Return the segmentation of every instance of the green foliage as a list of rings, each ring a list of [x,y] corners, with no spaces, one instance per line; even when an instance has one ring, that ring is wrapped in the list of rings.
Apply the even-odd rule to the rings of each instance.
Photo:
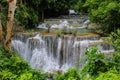
[[[3,80],[45,80],[46,76],[46,74],[40,71],[38,71],[31,69],[27,62],[26,62],[20,58],[16,56],[14,52],[8,52],[10,51],[3,49],[5,48],[0,47],[0,79]]]
[[[113,46],[115,50],[116,51],[120,52],[120,44],[119,46],[120,42],[120,29],[115,30],[117,31],[111,32],[110,37],[104,38],[104,40],[106,40],[109,44]]]
[[[115,52],[113,55],[110,65],[112,65],[118,72],[119,74],[120,72],[120,52]]]
[[[17,21],[19,21],[21,26],[23,26],[27,28],[29,28],[33,27],[33,29],[36,25],[37,23],[38,25],[39,20],[38,16],[39,18],[38,12],[36,8],[38,8],[38,6],[34,6],[34,8],[32,5],[34,5],[34,3],[31,3],[31,5],[30,4],[29,2],[22,3],[18,0],[17,4],[19,5],[17,9],[16,8],[15,19],[17,19]],[[36,5],[38,5],[37,3]]]
[[[120,4],[119,1],[115,0],[112,1],[110,0],[105,1],[107,0],[87,0],[85,4],[85,6],[89,7],[88,11],[89,10],[90,21],[91,20],[93,22],[97,23],[101,25],[101,29],[106,32],[110,32],[113,31],[119,27],[120,25],[119,18],[120,18],[119,14],[120,16],[119,7],[120,7],[119,4]]]
[[[86,77],[87,74],[94,75],[98,75],[100,71],[101,72],[105,72],[109,69],[107,69],[108,65],[107,61],[105,60],[105,56],[102,54],[100,52],[96,47],[91,47],[87,49],[86,54],[88,57],[87,58],[87,62],[83,68],[81,72],[84,77]]]
[[[94,46],[89,48],[88,48],[85,55],[82,57],[87,58],[85,59],[84,59],[86,62],[82,69],[80,70],[77,68],[71,69],[66,72],[63,74],[57,74],[56,79],[54,80],[114,80],[112,79],[117,80],[119,80],[120,76],[119,78],[120,72],[120,53],[108,54],[103,54]],[[87,57],[84,57],[85,56]],[[87,59],[87,62],[86,60]]]
[[[120,1],[118,0],[79,0],[77,4],[76,4],[74,8],[79,11],[82,12],[87,12],[89,14],[89,18],[91,21],[92,22],[96,23],[100,25],[102,26],[98,29],[102,29],[100,30],[106,32],[110,33],[112,31],[117,30],[115,29],[119,28],[120,24],[119,17],[120,19]],[[102,33],[101,31],[100,33]]]
[[[21,75],[18,80],[31,80],[32,78],[32,74],[30,73],[25,73]],[[26,78],[26,76],[27,76],[27,77]]]
[[[11,72],[7,70],[2,70],[0,73],[0,79],[3,80],[8,80],[6,79],[15,80],[17,77],[17,75],[16,75]]]
[[[57,36],[61,36],[62,35],[61,30],[56,30],[56,32]]]
[[[78,11],[83,13],[87,13],[88,11],[88,7],[84,6],[84,5],[86,1],[87,0],[78,0],[78,1],[74,7],[74,9]]]
[[[117,50],[115,51],[120,51],[120,45],[119,47],[120,39],[120,29],[116,30],[116,32],[112,32],[110,36],[111,36],[112,41],[111,42],[112,46]]]
[[[26,5],[22,4],[18,7],[20,8],[17,8],[16,12],[15,17],[20,23],[21,26],[26,26],[27,23],[28,25],[28,21],[26,20],[28,17],[29,13],[27,11]]]
[[[61,31],[62,34],[67,34],[67,32],[68,34],[67,29],[64,29],[62,30]]]
[[[3,30],[6,26],[7,18],[7,13],[6,10],[7,12],[7,7],[9,6],[6,6],[7,2],[6,0],[0,0],[0,19],[2,22]]]
[[[70,0],[61,0],[63,1],[55,0],[36,0],[29,2],[31,1],[21,0],[17,0],[17,6],[15,14],[15,20],[19,22],[21,27],[22,26],[23,26],[27,28],[33,28],[37,26],[41,20],[42,16],[42,13],[46,13],[45,16],[49,15],[48,13],[52,14],[54,14],[50,12],[54,12],[52,11],[57,12],[58,12],[59,15],[59,11],[61,14],[63,10],[64,11],[70,9],[72,5],[74,5],[78,2],[74,0],[68,1]],[[1,19],[4,27],[7,21],[7,13],[8,9],[7,11],[8,7],[6,6],[7,4],[7,0],[1,0],[0,3],[0,18],[3,18]]]
[[[58,74],[56,75],[56,79],[54,80],[80,80],[80,77],[79,70],[76,68],[72,69],[71,69],[66,72],[63,74]]]
[[[70,32],[75,36],[77,35],[77,30],[76,29],[72,29]]]
[[[115,70],[111,70],[109,71],[104,73],[100,73],[99,76],[94,80],[119,80],[120,78],[120,74],[117,74],[119,73]]]
[[[120,66],[119,68],[120,64],[119,62],[120,58],[120,53],[109,54],[105,54],[107,55],[101,53],[96,47],[91,47],[87,49],[86,53],[87,57],[87,61],[83,68],[82,69],[80,73],[81,73],[81,78],[82,80],[87,79],[91,78],[89,79],[91,79],[95,78],[102,73],[104,74],[104,73],[108,72],[112,69],[114,69],[119,72],[118,73],[120,72]],[[110,74],[113,75],[111,77],[115,75]],[[89,76],[89,77],[86,76],[90,75]],[[107,76],[106,77],[107,79]]]

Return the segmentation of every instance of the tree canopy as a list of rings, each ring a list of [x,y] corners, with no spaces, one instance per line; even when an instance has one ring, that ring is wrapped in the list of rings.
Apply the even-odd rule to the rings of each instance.
[[[85,4],[85,5],[89,7],[90,20],[93,22],[101,24],[103,27],[102,26],[103,30],[104,30],[108,32],[112,31],[118,28],[119,28],[120,24],[119,17],[120,19],[120,4],[119,0],[97,0],[99,1],[95,0],[87,0]]]
[[[120,24],[119,17],[120,19],[120,1],[118,0],[79,0],[77,4],[76,4],[74,8],[77,10],[79,10],[81,12],[87,13],[86,12],[89,14],[89,18],[91,21],[92,22],[96,23],[100,25],[101,25],[101,29],[105,32],[111,33],[110,32],[115,30],[119,28]]]
[[[34,0],[30,1],[26,0],[18,0],[17,3],[17,7],[15,15],[15,19],[20,22],[20,25],[25,26],[27,28],[32,28],[36,26],[41,20],[42,22],[42,17],[44,20],[44,16],[46,17],[57,16],[63,13],[67,13],[68,9],[73,8],[73,4],[74,5],[76,4],[78,0],[74,1],[76,0],[69,0],[71,1],[67,0]],[[0,16],[4,17],[5,15],[2,14],[6,13],[8,12],[4,9],[7,9],[6,3],[7,5],[7,0],[1,0],[0,3],[1,9],[0,9],[2,13],[0,13]]]
[[[55,17],[53,16],[57,17],[59,15],[64,13],[64,14],[68,13],[68,9],[74,9],[80,12],[84,13],[88,13],[89,15],[90,20],[95,23],[100,24],[102,26],[102,30],[104,30],[106,32],[110,32],[119,28],[120,24],[119,20],[120,16],[120,4],[119,0],[69,0],[71,1],[67,0],[34,0],[30,1],[26,0],[18,0],[17,3],[17,7],[15,15],[15,20],[21,23],[19,24],[28,28],[33,28],[38,25],[41,20],[42,22],[44,18]],[[0,17],[2,21],[2,23],[3,27],[6,23],[6,18],[5,14],[7,14],[7,8],[6,3],[7,5],[7,0],[1,0],[0,3]]]

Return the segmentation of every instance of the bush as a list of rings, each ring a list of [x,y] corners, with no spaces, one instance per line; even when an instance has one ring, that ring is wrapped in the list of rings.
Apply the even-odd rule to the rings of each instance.
[[[58,73],[55,80],[119,80],[120,76],[119,78],[120,72],[120,53],[118,52],[111,54],[104,54],[99,51],[95,46],[91,46],[93,47],[88,48],[86,51],[85,55],[83,55],[83,58],[87,58],[81,61],[86,62],[81,70],[80,70],[77,68],[71,69],[64,73],[65,74],[61,74],[59,75]]]
[[[116,30],[115,32],[111,32],[110,38],[109,42],[110,41],[112,46],[114,47],[116,51],[120,51],[120,45],[119,47],[120,39],[120,29]]]
[[[108,68],[108,64],[106,63],[108,63],[105,58],[104,54],[101,54],[99,50],[95,47],[91,47],[87,49],[86,54],[88,57],[87,56],[87,61],[81,72],[82,72],[83,76],[86,76],[87,74],[94,75],[98,75],[100,71],[101,72],[105,72],[108,71],[107,66]]]
[[[47,76],[48,75],[40,71],[38,71],[31,69],[27,62],[26,62],[22,59],[17,56],[16,56],[14,52],[11,52],[1,47],[0,48],[0,79],[3,80],[45,80],[45,79]]]
[[[109,71],[104,73],[100,73],[99,76],[94,80],[119,80],[120,78],[120,74],[117,74],[119,73],[115,70],[111,70]]]
[[[62,35],[61,30],[56,30],[56,32],[57,36],[61,36]]]
[[[116,71],[120,72],[120,66],[119,68],[120,64],[120,53],[107,54],[103,54],[95,47],[91,47],[89,48],[88,48],[85,55],[87,55],[86,59],[87,57],[87,59],[86,63],[83,67],[80,73],[81,73],[81,79],[84,79],[82,80],[86,79],[86,76],[89,75],[89,78],[93,77],[93,78],[97,76],[101,73],[105,73],[111,70],[111,69],[115,69]]]
[[[56,75],[56,79],[54,80],[80,80],[80,77],[79,70],[76,68],[72,69],[71,69],[66,72],[63,74],[58,74]]]

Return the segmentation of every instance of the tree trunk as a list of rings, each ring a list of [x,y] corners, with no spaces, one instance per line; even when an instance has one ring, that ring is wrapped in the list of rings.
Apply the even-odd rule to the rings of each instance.
[[[42,22],[44,22],[44,11],[42,11]]]
[[[24,1],[20,0],[20,4],[24,3],[22,2]]]
[[[16,0],[8,0],[9,4],[8,14],[8,18],[6,32],[6,36],[5,47],[10,50],[11,50],[11,42],[12,30],[14,17],[14,13],[16,8]]]
[[[0,22],[0,44],[3,44],[2,40],[3,42],[3,35],[2,28],[1,19]]]

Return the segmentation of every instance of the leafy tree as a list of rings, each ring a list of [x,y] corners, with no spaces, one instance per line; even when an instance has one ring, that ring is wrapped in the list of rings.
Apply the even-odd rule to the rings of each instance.
[[[33,0],[35,1],[31,0],[33,1],[22,0],[18,0],[18,4],[17,2],[18,7],[16,11],[16,12],[15,16],[18,21],[20,21],[21,25],[26,27],[27,28],[33,28],[38,25],[40,21],[44,21],[44,18],[49,16],[50,18],[52,14],[52,16],[56,16],[56,12],[57,14],[58,15],[67,11],[68,11],[68,9],[72,8],[71,6],[76,4],[78,0],[69,0],[71,1],[67,0]]]
[[[116,30],[118,27],[119,29],[120,24],[119,20],[120,16],[119,17],[120,13],[120,9],[119,11],[120,7],[119,9],[120,5],[119,7],[120,2],[117,0],[87,0],[85,4],[86,7],[89,7],[88,11],[89,9],[89,16],[91,21],[97,23],[101,25],[103,27],[101,29],[106,32],[110,32]]]
[[[120,48],[119,43],[120,45],[120,29],[115,30],[117,31],[111,32],[111,33],[109,37],[105,38],[103,38],[104,40],[114,47],[115,51],[120,52]]]
[[[87,0],[78,0],[74,7],[74,9],[82,13],[87,13],[88,12],[88,8],[84,6],[84,5],[86,1]]]
[[[111,44],[115,49],[115,50],[120,52],[120,45],[119,47],[120,39],[120,29],[116,30],[115,32],[111,32],[111,34],[109,40],[111,43]]]
[[[120,53],[119,52],[111,54],[103,54],[95,47],[91,47],[87,49],[86,54],[88,57],[86,57],[87,59],[86,64],[85,64],[80,72],[81,74],[81,79],[83,80],[89,78],[87,79],[91,78],[91,79],[95,78],[99,75],[101,74],[99,73],[103,73],[103,74],[110,71],[111,69],[117,71],[119,75],[120,70],[119,65],[120,67],[119,59],[120,61]],[[111,75],[110,79],[112,77]],[[114,74],[113,75],[114,77]],[[107,76],[106,77],[107,79]]]

